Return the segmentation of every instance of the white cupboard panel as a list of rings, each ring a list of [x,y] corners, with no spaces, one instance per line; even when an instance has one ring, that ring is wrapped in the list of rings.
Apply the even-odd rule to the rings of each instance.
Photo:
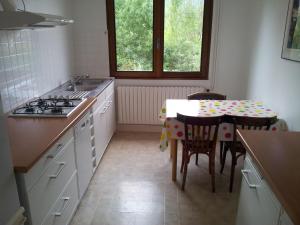
[[[53,167],[48,168],[43,175],[28,193],[28,197],[33,225],[40,225],[43,219],[47,214],[49,210],[59,195],[69,179],[76,170],[75,162],[74,149],[74,139],[72,138],[64,147],[62,155],[55,160]]]

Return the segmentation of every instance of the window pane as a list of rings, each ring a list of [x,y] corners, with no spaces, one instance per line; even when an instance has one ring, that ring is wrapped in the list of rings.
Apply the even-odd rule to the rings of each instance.
[[[204,0],[165,0],[164,36],[164,71],[169,72],[195,72],[200,71],[201,57],[202,30],[203,22]]]
[[[117,71],[153,71],[153,51],[152,47],[153,43],[153,0],[115,0],[115,15],[116,37],[116,49],[117,67]]]

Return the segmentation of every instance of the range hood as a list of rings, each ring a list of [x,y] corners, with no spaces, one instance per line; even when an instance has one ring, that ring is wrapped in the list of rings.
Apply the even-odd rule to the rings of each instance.
[[[73,23],[74,21],[70,19],[67,19],[61,16],[39,13],[24,11],[17,11],[15,4],[12,0],[0,0],[0,5],[1,3],[4,11],[0,11],[0,29],[5,30],[28,29],[42,28],[46,28],[65,25]]]

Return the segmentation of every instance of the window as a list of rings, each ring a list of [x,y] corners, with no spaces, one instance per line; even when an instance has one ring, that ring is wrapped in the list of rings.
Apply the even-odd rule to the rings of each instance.
[[[107,0],[107,7],[109,39],[110,65],[111,75],[119,78],[153,78],[208,79],[208,74],[213,2],[209,0]]]

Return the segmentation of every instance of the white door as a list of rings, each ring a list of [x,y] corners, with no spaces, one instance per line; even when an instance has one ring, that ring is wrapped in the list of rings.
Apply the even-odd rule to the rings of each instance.
[[[95,141],[96,155],[96,161],[97,165],[98,165],[105,150],[106,146],[106,120],[105,115],[107,110],[106,103],[105,101],[104,101],[93,114],[94,122]]]

